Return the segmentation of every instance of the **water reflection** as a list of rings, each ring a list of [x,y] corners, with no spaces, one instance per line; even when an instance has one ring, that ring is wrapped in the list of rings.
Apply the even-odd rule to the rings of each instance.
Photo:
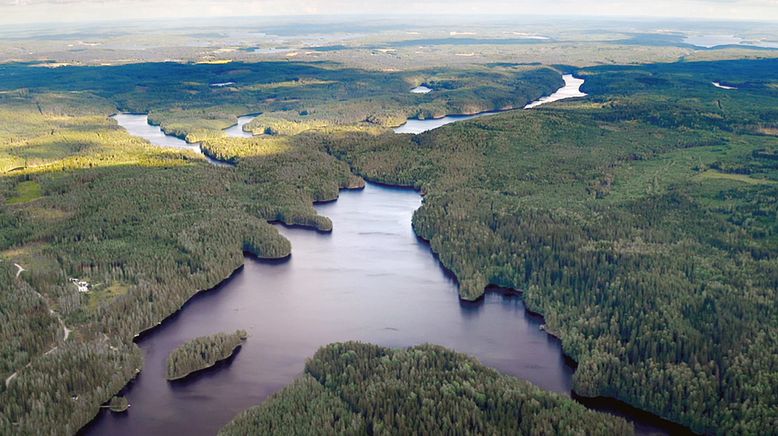
[[[337,202],[316,206],[320,213],[332,218],[335,228],[330,235],[298,229],[279,228],[293,244],[293,255],[287,261],[270,263],[247,259],[244,268],[218,288],[195,298],[160,328],[138,340],[147,358],[143,372],[126,392],[132,406],[127,418],[104,413],[86,432],[93,434],[159,434],[163,433],[212,434],[241,410],[256,404],[294,379],[303,369],[305,360],[322,345],[337,341],[360,340],[392,347],[404,347],[432,342],[474,355],[487,365],[531,381],[548,390],[569,394],[572,370],[565,362],[558,345],[539,329],[540,320],[526,313],[520,296],[505,290],[493,289],[479,302],[459,301],[455,279],[441,267],[424,242],[418,240],[411,228],[412,212],[421,205],[420,196],[413,191],[369,185],[363,191],[343,193]],[[248,330],[250,337],[242,349],[227,365],[201,374],[190,380],[169,384],[164,378],[167,353],[190,338],[241,328]]]

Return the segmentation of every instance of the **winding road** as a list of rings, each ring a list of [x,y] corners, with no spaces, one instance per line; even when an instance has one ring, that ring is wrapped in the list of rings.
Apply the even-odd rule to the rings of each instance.
[[[46,305],[49,309],[49,313],[53,316],[56,317],[63,330],[63,342],[68,340],[72,330],[67,327],[59,313],[51,309],[47,299],[37,291],[33,289],[33,291],[39,298],[43,300]],[[17,377],[20,370],[18,370],[5,379],[5,386],[8,387],[13,380]],[[16,274],[16,278],[19,279],[22,272],[27,270],[17,263],[14,263],[18,270]],[[59,345],[55,345],[42,355],[45,356],[50,354],[57,350]],[[30,366],[32,362],[30,362],[23,367],[26,368]]]

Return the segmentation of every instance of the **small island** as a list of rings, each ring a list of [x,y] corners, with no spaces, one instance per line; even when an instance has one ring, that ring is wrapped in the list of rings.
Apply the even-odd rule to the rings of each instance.
[[[196,372],[212,367],[217,363],[230,357],[241,346],[248,336],[246,330],[238,330],[232,334],[222,333],[194,339],[173,350],[169,356],[168,361],[166,378],[170,381],[182,379]]]
[[[115,396],[110,400],[109,407],[111,412],[118,413],[124,413],[129,409],[130,405],[128,401],[125,397],[119,396]]]

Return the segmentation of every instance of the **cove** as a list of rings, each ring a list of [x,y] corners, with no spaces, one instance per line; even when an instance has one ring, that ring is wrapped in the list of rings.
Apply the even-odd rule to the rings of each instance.
[[[422,120],[418,119],[408,119],[405,124],[394,129],[394,133],[401,133],[418,134],[438,128],[451,123],[497,114],[506,111],[489,111],[470,115],[451,115],[440,118],[426,119]],[[526,105],[523,109],[530,109],[556,101],[571,98],[583,97],[587,95],[579,90],[584,83],[584,79],[577,78],[570,74],[564,74],[563,78],[565,85],[552,94],[541,98]]]
[[[145,365],[140,375],[122,392],[133,406],[126,414],[116,415],[104,410],[80,433],[92,435],[172,434],[211,435],[241,411],[258,404],[302,373],[305,362],[322,345],[338,341],[357,340],[398,348],[433,342],[477,357],[484,364],[564,395],[571,395],[574,364],[563,356],[559,341],[541,330],[542,318],[527,311],[518,292],[491,288],[479,302],[460,301],[456,279],[441,266],[428,244],[414,235],[411,224],[412,216],[423,200],[416,191],[368,183],[362,191],[343,191],[337,201],[315,205],[317,211],[333,220],[334,230],[329,234],[294,228],[276,227],[292,242],[293,255],[285,261],[261,261],[247,257],[244,266],[218,287],[194,297],[160,326],[140,336],[137,341],[144,353]],[[170,350],[193,338],[236,329],[246,329],[250,336],[239,352],[227,361],[183,381],[169,383],[165,378],[166,360]],[[579,400],[589,407],[629,418],[640,433],[675,433],[684,430],[651,415],[629,408],[614,400]],[[133,134],[133,126],[124,126]]]
[[[249,138],[254,137],[252,133],[244,131],[243,127],[254,119],[258,114],[251,114],[243,116],[239,116],[236,124],[224,130],[225,134],[231,137],[238,137]]]

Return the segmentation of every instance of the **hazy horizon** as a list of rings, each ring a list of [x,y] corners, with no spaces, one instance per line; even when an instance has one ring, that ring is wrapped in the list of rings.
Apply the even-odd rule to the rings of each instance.
[[[330,0],[288,1],[274,0],[252,1],[173,0],[162,3],[150,0],[0,0],[0,25],[19,25],[53,23],[71,23],[128,20],[203,18],[296,16],[303,17],[328,16],[413,16],[436,15],[443,11],[446,15],[477,16],[549,16],[595,18],[694,19],[733,21],[748,20],[766,22],[778,21],[778,0],[640,0],[629,2],[586,0],[581,1],[559,0],[551,2],[538,0],[520,1],[493,0],[487,1],[390,1],[372,4],[354,0]]]

